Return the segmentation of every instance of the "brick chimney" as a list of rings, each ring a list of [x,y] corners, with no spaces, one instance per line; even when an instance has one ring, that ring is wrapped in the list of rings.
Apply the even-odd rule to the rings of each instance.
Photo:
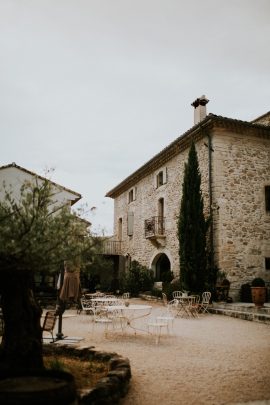
[[[201,121],[206,117],[207,113],[206,109],[206,105],[209,101],[210,100],[206,99],[205,95],[203,95],[199,98],[198,98],[191,104],[194,108],[194,125],[198,124]]]

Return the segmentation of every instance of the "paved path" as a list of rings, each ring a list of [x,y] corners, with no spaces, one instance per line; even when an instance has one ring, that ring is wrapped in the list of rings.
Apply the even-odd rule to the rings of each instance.
[[[118,332],[110,332],[105,339],[102,325],[93,325],[90,315],[81,314],[76,316],[63,318],[63,332],[69,336],[79,336],[84,338],[80,345],[93,345],[106,351],[114,351],[130,359],[132,372],[132,378],[129,392],[120,405],[155,405],[161,403],[169,405],[179,405],[183,404],[196,405],[250,404],[270,404],[270,325],[263,324],[217,315],[206,314],[197,319],[176,318],[174,325],[174,336],[162,336],[160,343],[156,345],[153,337],[143,333],[139,333],[135,336],[131,330],[124,335]],[[153,307],[153,314],[159,314],[163,309],[161,305],[156,303],[150,303]],[[134,299],[134,303],[145,303],[147,302]],[[66,311],[70,315],[73,311]]]

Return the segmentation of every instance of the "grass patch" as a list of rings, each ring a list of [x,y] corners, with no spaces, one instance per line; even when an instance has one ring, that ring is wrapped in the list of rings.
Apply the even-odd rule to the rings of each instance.
[[[94,387],[98,381],[98,380],[107,375],[108,371],[108,364],[98,361],[86,360],[82,360],[66,356],[45,355],[43,358],[45,367],[48,369],[60,370],[65,371],[71,373],[74,377],[76,386],[78,390]]]

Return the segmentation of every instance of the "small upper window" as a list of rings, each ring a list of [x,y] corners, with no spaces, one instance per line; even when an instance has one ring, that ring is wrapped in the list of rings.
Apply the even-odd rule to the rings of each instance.
[[[157,188],[163,185],[167,182],[167,172],[166,168],[161,170],[156,174],[156,186]]]
[[[135,201],[136,197],[136,190],[137,189],[133,188],[128,192],[128,203],[130,203],[134,201]]]
[[[157,176],[157,187],[158,187],[164,184],[163,173],[164,175],[163,171],[160,171]]]
[[[267,212],[270,212],[270,186],[268,185],[266,186],[265,187],[265,207]]]
[[[270,257],[265,257],[265,270],[270,270]]]

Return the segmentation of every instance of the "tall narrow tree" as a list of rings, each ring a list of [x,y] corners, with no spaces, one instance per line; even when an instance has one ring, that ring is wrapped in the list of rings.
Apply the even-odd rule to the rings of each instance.
[[[207,225],[204,214],[204,205],[201,190],[201,176],[199,168],[197,153],[193,141],[189,152],[188,161],[185,165],[183,185],[182,186],[182,195],[178,225],[179,252],[180,264],[180,282],[183,289],[194,292],[200,292],[204,290],[206,279],[206,267],[207,263],[206,240]]]

